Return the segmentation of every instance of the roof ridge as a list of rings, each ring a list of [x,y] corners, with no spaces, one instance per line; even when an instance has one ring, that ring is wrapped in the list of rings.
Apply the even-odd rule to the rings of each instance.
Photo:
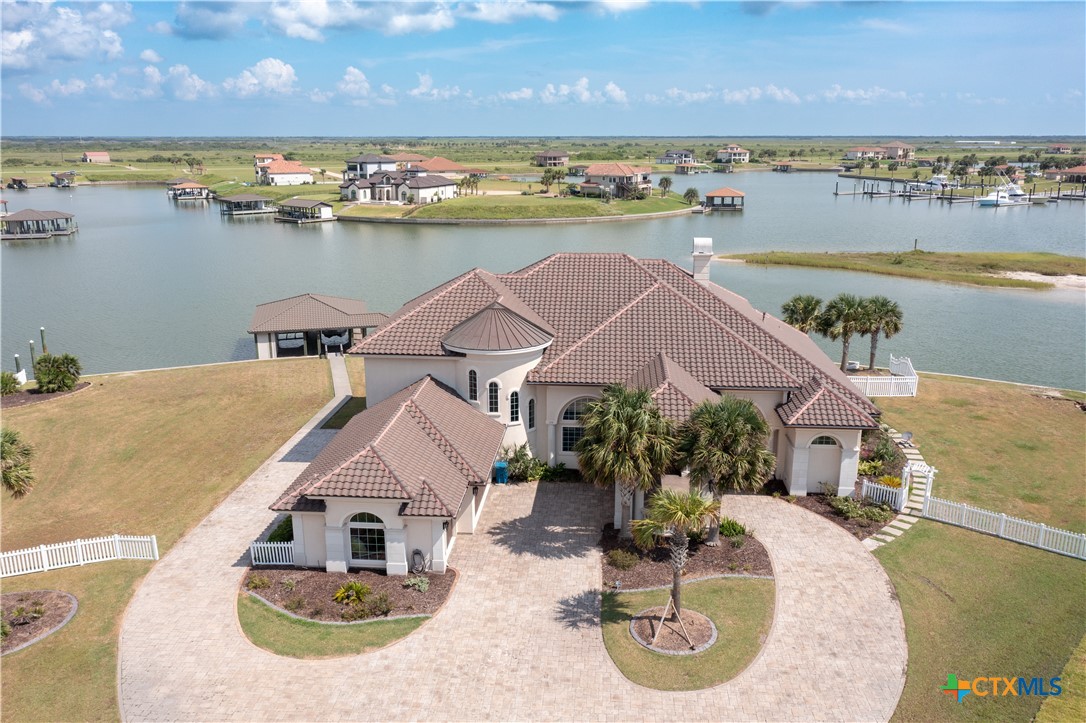
[[[817,377],[813,377],[811,381],[816,383],[818,387],[818,391],[811,395],[809,399],[793,414],[789,416],[787,421],[790,425],[803,414],[821,395],[825,391],[825,387]]]
[[[445,455],[454,466],[465,468],[478,480],[482,477],[471,465],[452,441],[445,435],[434,421],[416,400],[412,399],[410,403],[413,408],[422,418],[428,429],[432,429],[435,440],[440,445],[449,449],[453,453]]]
[[[438,493],[426,479],[425,477],[420,477],[420,486],[426,490],[428,490],[430,494],[437,502],[445,513],[450,517],[454,516],[455,513],[450,510],[447,504],[443,501]]]
[[[384,458],[378,449],[374,446],[376,441],[376,440],[367,445],[367,449],[370,449],[381,465],[388,473],[393,480],[400,488],[408,500],[414,499],[414,497],[403,482],[400,477]]]
[[[589,333],[570,346],[544,366],[538,368],[540,372],[546,371],[589,340],[598,334],[617,318],[638,303],[659,286],[661,282],[658,280],[627,304],[619,309],[607,319],[598,325]]]
[[[406,319],[413,317],[416,312],[428,306],[435,301],[461,285],[482,270],[478,266],[464,273],[458,278],[447,283],[444,289],[428,298],[416,306],[407,311],[404,315],[394,319],[390,318],[391,322],[380,327],[373,333],[366,336],[359,344],[372,340],[386,334]],[[424,293],[405,303],[404,306],[419,298],[429,292]]]

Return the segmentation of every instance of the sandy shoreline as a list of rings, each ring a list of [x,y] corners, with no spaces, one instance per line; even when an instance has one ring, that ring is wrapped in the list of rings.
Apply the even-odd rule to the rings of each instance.
[[[1032,272],[1004,272],[999,275],[1004,278],[1020,280],[1033,281],[1050,284],[1059,289],[1086,290],[1086,276],[1078,275],[1072,275],[1050,276]]]

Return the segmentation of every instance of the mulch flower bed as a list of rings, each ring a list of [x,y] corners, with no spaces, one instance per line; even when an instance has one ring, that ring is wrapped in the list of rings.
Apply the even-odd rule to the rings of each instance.
[[[828,502],[828,498],[824,495],[809,495],[804,497],[797,497],[793,503],[828,519],[843,528],[858,539],[862,540],[875,534],[887,524],[858,518],[849,520],[837,514]]]
[[[665,607],[661,606],[648,609],[637,614],[631,622],[631,630],[640,644],[654,649],[674,653],[694,653],[709,647],[709,643],[714,641],[715,631],[713,624],[705,615],[692,610],[683,610],[681,625],[672,610],[660,623]],[[683,634],[684,627],[689,641]]]
[[[613,526],[609,523],[605,528],[599,544],[604,552],[602,568],[604,589],[637,589],[670,586],[672,582],[672,572],[669,549],[665,544],[647,551],[640,550],[630,542],[622,542]],[[763,576],[773,576],[772,568],[768,554],[763,546],[753,536],[745,535],[741,546],[736,548],[728,538],[721,536],[719,546],[714,547],[691,541],[688,560],[684,569],[683,580],[688,581],[725,574],[739,574]],[[630,569],[621,570],[611,565],[606,554],[614,549],[623,549],[639,557],[638,563]]]
[[[77,384],[75,388],[69,391],[60,392],[44,393],[36,389],[20,390],[13,394],[0,397],[0,405],[4,408],[13,408],[50,400],[56,398],[73,394],[87,387],[91,386],[91,382],[84,381]]]
[[[246,575],[243,587],[279,607],[301,617],[326,622],[344,622],[343,612],[353,613],[352,606],[335,602],[332,597],[340,587],[349,582],[359,581],[371,588],[366,600],[372,600],[382,593],[387,594],[390,607],[388,617],[435,613],[446,601],[456,580],[456,572],[450,569],[446,574],[430,573],[404,576],[387,576],[383,572],[365,571],[338,573],[292,568],[263,568],[251,569]],[[428,589],[424,592],[405,586],[405,580],[421,576],[429,581]],[[254,577],[266,580],[268,584],[263,587],[261,582],[254,583]]]
[[[0,595],[0,607],[3,619],[10,627],[10,633],[0,642],[0,653],[5,654],[18,648],[43,638],[63,625],[77,605],[75,598],[66,593],[52,590],[30,591],[6,593]]]

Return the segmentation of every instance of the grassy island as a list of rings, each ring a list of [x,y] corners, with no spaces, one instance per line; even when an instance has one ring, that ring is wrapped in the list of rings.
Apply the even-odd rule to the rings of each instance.
[[[488,196],[468,196],[419,207],[406,217],[417,220],[430,219],[492,220],[614,217],[687,210],[691,208],[679,195],[672,195],[666,198],[653,197],[637,201],[616,201],[608,203],[593,199],[571,197],[504,195]]]
[[[1002,274],[1010,272],[1025,272],[1045,276],[1086,275],[1086,258],[1065,256],[1047,253],[947,252],[931,252],[919,250],[899,253],[889,252],[872,252],[810,253],[773,251],[769,252],[721,256],[721,258],[754,263],[855,271],[929,280],[990,286],[1040,289],[1051,288],[1054,284],[1041,280],[1011,278]]]

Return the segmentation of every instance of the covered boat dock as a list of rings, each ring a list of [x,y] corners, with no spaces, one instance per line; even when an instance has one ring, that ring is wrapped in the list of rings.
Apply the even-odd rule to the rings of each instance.
[[[78,228],[73,215],[58,211],[39,211],[31,209],[24,209],[0,217],[0,234],[3,240],[24,240],[45,239],[55,236],[67,236],[75,232]]]
[[[239,194],[220,198],[220,211],[221,215],[240,216],[266,214],[274,213],[278,210],[276,206],[268,204],[272,201],[266,197],[255,194]]]
[[[704,203],[706,211],[742,211],[744,207],[745,193],[729,187],[724,187],[710,192],[706,193]]]
[[[340,352],[350,347],[353,341],[365,336],[367,331],[383,323],[389,316],[378,312],[368,312],[365,301],[333,296],[308,293],[257,305],[248,333],[254,334],[258,359],[325,354],[328,348]]]

